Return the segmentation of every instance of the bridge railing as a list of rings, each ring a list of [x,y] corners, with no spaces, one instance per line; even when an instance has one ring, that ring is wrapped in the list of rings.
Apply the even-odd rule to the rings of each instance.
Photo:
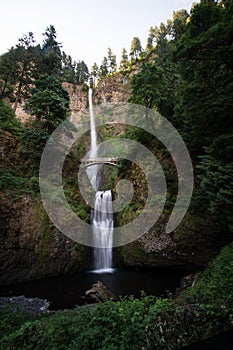
[[[97,158],[85,158],[81,159],[81,167],[85,167],[96,164],[107,164],[117,166],[119,159],[118,157],[101,157]]]

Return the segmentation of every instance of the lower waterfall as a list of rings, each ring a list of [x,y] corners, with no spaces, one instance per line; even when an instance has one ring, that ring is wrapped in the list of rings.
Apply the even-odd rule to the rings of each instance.
[[[95,195],[94,209],[92,213],[92,217],[91,221],[93,229],[93,235],[94,245],[97,246],[103,245],[108,247],[106,248],[94,248],[94,264],[95,270],[100,271],[105,271],[111,269],[112,265],[112,251],[113,229],[113,224],[112,201],[112,195],[110,190],[106,191],[97,191]]]

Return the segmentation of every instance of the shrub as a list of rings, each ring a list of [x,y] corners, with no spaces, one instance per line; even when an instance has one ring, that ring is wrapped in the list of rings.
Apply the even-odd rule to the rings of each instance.
[[[0,102],[0,128],[1,128],[7,131],[17,133],[21,131],[23,129],[20,123],[15,117],[14,113],[10,106],[2,100]]]
[[[71,310],[59,311],[52,315],[36,320],[28,319],[23,325],[24,319],[19,321],[17,325],[11,324],[3,327],[5,335],[0,342],[0,348],[7,350],[13,349],[22,350],[56,350],[87,350],[91,349],[100,350],[155,350],[173,350],[228,329],[233,326],[233,297],[232,293],[233,287],[232,261],[233,243],[227,247],[223,249],[221,253],[198,278],[196,284],[180,294],[175,300],[142,295],[140,299],[129,297],[122,298],[117,302],[110,301],[92,306],[88,305]]]

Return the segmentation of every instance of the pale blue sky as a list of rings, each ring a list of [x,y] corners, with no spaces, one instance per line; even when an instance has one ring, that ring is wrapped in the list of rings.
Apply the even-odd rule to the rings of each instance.
[[[111,47],[119,62],[123,46],[129,51],[131,42],[134,36],[138,36],[145,48],[149,27],[157,25],[161,22],[166,22],[167,18],[172,18],[172,12],[183,8],[189,11],[194,0],[91,0],[11,0],[6,0],[1,4],[0,23],[0,31],[1,35],[0,44],[0,54],[6,52],[10,47],[15,45],[20,37],[25,33],[32,31],[38,44],[43,42],[43,38],[42,34],[50,24],[54,25],[58,35],[57,39],[63,44],[63,50],[75,60],[84,60],[89,68],[96,62],[100,64],[104,56],[106,56],[108,47]]]

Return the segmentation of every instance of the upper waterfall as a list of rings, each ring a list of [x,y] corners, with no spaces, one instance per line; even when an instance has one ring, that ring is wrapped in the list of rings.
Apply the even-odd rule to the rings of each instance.
[[[89,92],[88,100],[89,102],[90,124],[91,142],[91,148],[89,154],[89,158],[97,158],[98,154],[97,137],[96,129],[94,111],[93,113],[92,94],[92,90],[90,87]],[[97,176],[99,167],[98,165],[94,165],[89,167],[88,167],[86,171],[87,175],[94,190],[97,191],[98,189],[98,180]]]

